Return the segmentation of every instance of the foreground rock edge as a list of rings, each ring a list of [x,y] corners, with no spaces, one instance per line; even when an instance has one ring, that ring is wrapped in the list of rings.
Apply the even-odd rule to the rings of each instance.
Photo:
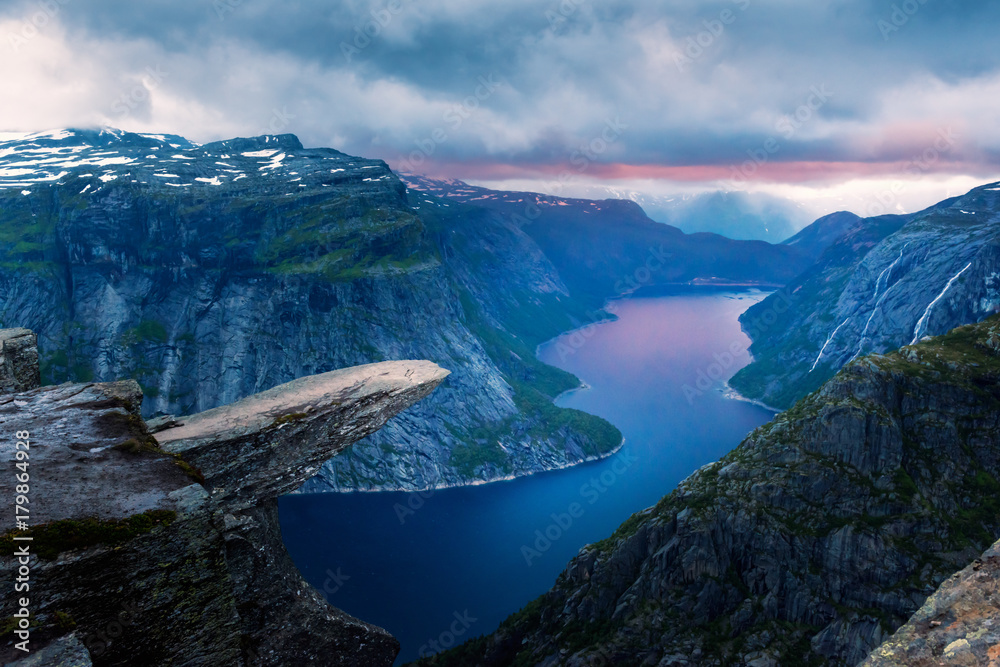
[[[279,665],[284,664],[391,665],[400,646],[387,631],[360,621],[330,606],[299,574],[281,542],[276,499],[310,477],[328,457],[381,427],[390,417],[431,393],[449,372],[423,360],[370,364],[294,381],[264,393],[274,412],[254,420],[253,396],[212,415],[187,417],[188,425],[201,425],[194,438],[184,438],[184,425],[158,433],[166,446],[161,449],[136,413],[142,397],[134,383],[87,384],[37,388],[0,396],[6,411],[0,414],[4,458],[12,458],[16,431],[30,430],[36,449],[66,450],[65,471],[99,467],[111,459],[125,472],[163,469],[145,483],[150,494],[138,507],[149,508],[164,520],[144,525],[120,538],[109,537],[124,510],[105,505],[105,518],[91,520],[92,542],[63,551],[57,545],[46,558],[32,557],[31,591],[32,659],[86,665],[177,664]],[[100,476],[74,478],[33,480],[32,493],[41,500],[55,482],[71,482],[78,499],[48,513],[46,526],[69,530],[66,545],[79,545],[80,509],[89,499],[116,495],[118,482],[100,484]],[[90,435],[77,431],[46,439],[46,430],[70,420],[51,418],[74,396],[77,411],[118,429]],[[12,581],[6,581],[0,616],[11,620],[18,611]],[[14,664],[25,655],[13,649],[12,634],[0,650],[0,662]],[[0,560],[9,572],[17,566],[11,549],[5,548]]]

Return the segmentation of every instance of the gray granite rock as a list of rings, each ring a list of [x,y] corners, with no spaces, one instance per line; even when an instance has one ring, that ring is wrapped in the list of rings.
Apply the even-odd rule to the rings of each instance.
[[[973,667],[997,667],[1000,663],[1000,541],[965,568],[947,579],[903,627],[873,652],[861,667],[938,667],[942,665]]]
[[[282,546],[276,497],[296,488],[329,458],[384,424],[389,418],[429,394],[448,373],[431,362],[407,361],[367,365],[300,379],[158,431],[162,448],[140,417],[142,394],[134,382],[64,384],[0,396],[0,459],[15,460],[15,450],[26,451],[30,478],[28,532],[7,532],[0,567],[9,572],[17,567],[12,536],[30,536],[32,643],[34,664],[62,664],[44,656],[76,656],[81,642],[94,665],[392,665],[399,643],[387,632],[332,608],[299,574]],[[0,617],[10,618],[17,610],[13,579],[0,583]],[[0,662],[24,658],[9,635],[0,648]],[[0,495],[15,497],[14,472],[0,477]],[[76,639],[59,640],[72,630]]]
[[[915,214],[883,216],[865,219],[824,251],[817,264],[789,283],[785,289],[748,309],[740,318],[745,332],[751,337],[753,361],[733,377],[729,383],[744,395],[784,409],[821,385],[847,363],[870,353],[883,353],[912,343],[925,336],[940,335],[960,325],[982,321],[1000,310],[1000,185],[988,184]]]
[[[37,337],[34,332],[24,328],[13,328],[9,329],[0,329],[0,392],[6,393],[24,391],[40,386],[39,362],[37,344]]]

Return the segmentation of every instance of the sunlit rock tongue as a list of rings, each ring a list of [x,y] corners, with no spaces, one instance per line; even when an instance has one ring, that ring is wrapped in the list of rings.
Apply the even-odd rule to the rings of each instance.
[[[179,425],[154,435],[165,450],[179,454],[202,471],[213,494],[236,506],[253,504],[257,500],[276,497],[291,492],[316,473],[321,465],[348,445],[380,428],[389,418],[428,395],[450,373],[430,361],[391,361],[344,369],[298,379],[236,402],[183,419]]]

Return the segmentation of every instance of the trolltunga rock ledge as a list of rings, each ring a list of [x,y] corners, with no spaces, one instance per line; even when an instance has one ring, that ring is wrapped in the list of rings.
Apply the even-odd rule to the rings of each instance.
[[[297,379],[228,405],[206,411],[184,419],[154,436],[164,450],[181,455],[200,470],[216,497],[229,503],[247,504],[289,493],[315,474],[323,463],[352,443],[379,429],[390,417],[429,394],[450,373],[430,361],[390,361],[343,369]]]
[[[136,382],[65,384],[0,394],[0,458],[15,460],[16,431],[30,431],[31,510],[29,534],[36,557],[31,574],[32,652],[87,653],[86,665],[391,665],[400,645],[388,632],[334,608],[302,578],[282,545],[276,500],[311,476],[325,460],[382,426],[388,419],[431,392],[449,373],[427,361],[397,361],[368,365],[302,378],[232,404],[177,421],[162,419],[154,438],[140,416],[142,393]],[[12,580],[0,585],[0,618],[17,613]],[[11,633],[0,645],[0,664],[22,664]],[[33,333],[18,329],[18,359],[32,363]],[[10,534],[4,534],[0,568],[13,572],[17,563]],[[14,498],[13,474],[0,480],[3,497]]]

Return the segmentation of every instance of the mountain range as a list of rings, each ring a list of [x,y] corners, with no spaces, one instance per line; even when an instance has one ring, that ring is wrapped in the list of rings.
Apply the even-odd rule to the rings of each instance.
[[[595,186],[582,190],[586,196],[592,198],[612,198],[632,201],[638,204],[651,219],[677,227],[686,233],[710,232],[738,240],[761,240],[776,244],[785,241],[813,221],[804,207],[790,200],[760,192],[752,192],[717,190],[694,194],[656,195],[613,187]]]
[[[552,397],[579,384],[578,379],[534,360],[535,346],[563,331],[612,316],[601,309],[607,299],[646,286],[697,282],[772,285],[786,283],[812,262],[808,254],[791,247],[684,232],[650,220],[634,202],[578,200],[411,183],[409,188],[381,161],[351,157],[332,149],[305,149],[293,135],[265,136],[199,145],[174,135],[141,135],[105,129],[2,136],[0,155],[0,326],[25,326],[37,332],[45,382],[138,379],[145,393],[144,416],[182,415],[209,409],[304,375],[388,359],[427,358],[453,371],[438,392],[329,464],[302,491],[430,488],[505,478],[568,465],[610,453],[622,442],[617,429],[595,416],[552,406]]]

